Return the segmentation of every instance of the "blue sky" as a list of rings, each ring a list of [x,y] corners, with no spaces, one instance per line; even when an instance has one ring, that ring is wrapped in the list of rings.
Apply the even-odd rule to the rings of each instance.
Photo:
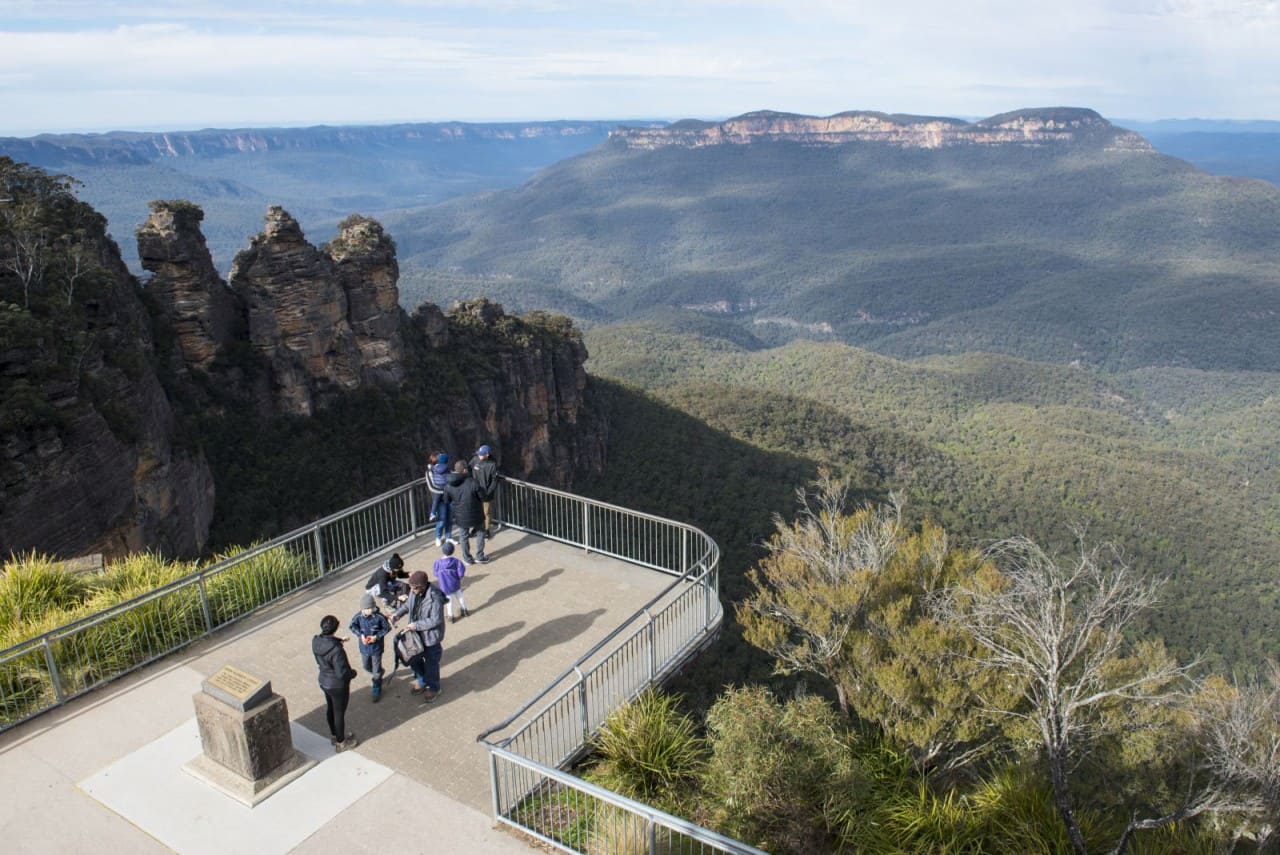
[[[79,130],[174,130],[191,128],[410,121],[724,117],[759,108],[823,115],[854,109],[956,116],[985,116],[1026,106],[1090,106],[1108,116],[1138,119],[1181,117],[1280,119],[1280,0],[876,0],[650,0],[643,2],[556,0],[306,0],[114,0],[0,0],[0,136]]]

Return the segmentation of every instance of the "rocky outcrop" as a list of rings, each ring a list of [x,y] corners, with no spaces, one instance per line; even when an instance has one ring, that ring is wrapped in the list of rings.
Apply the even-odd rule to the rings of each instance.
[[[883,143],[904,148],[932,149],[955,146],[987,146],[1010,145],[1040,147],[1087,143],[1113,150],[1155,152],[1139,134],[1113,126],[1093,110],[1070,108],[1051,108],[1008,113],[971,123],[953,118],[894,115],[862,111],[845,112],[824,118],[767,111],[753,112],[717,123],[687,120],[662,128],[621,128],[611,133],[611,141],[629,148],[650,149],[672,146],[694,148],[719,145],[740,145],[766,141],[789,141],[811,146],[836,146],[858,141]]]
[[[580,334],[567,318],[536,313],[523,317],[508,316],[500,305],[482,299],[457,304],[445,314],[435,305],[423,304],[414,313],[413,326],[430,362],[456,361],[463,372],[465,386],[452,390],[443,412],[429,427],[433,447],[468,454],[481,444],[491,444],[504,473],[567,488],[583,473],[598,473],[603,467],[607,436],[605,423],[590,402],[585,364],[588,354]]]
[[[154,368],[151,319],[141,299],[136,280],[126,271],[115,244],[106,237],[104,221],[81,203],[63,197],[59,213],[77,218],[74,239],[98,262],[93,285],[50,301],[34,300],[28,307],[0,302],[0,516],[0,556],[35,549],[63,557],[92,552],[115,554],[153,548],[171,555],[197,555],[205,546],[215,505],[211,469],[199,451],[180,442],[177,420]],[[0,292],[11,288],[0,273]]]
[[[568,488],[581,473],[600,470],[604,459],[605,426],[590,402],[581,337],[566,318],[541,315],[513,317],[488,301],[460,304],[447,313],[426,304],[410,319],[399,306],[394,243],[376,221],[354,215],[341,224],[338,238],[320,250],[308,243],[296,221],[279,207],[268,210],[265,228],[237,258],[228,288],[215,274],[200,230],[201,211],[189,202],[154,203],[148,222],[138,230],[139,252],[152,276],[143,287],[127,272],[99,217],[84,205],[82,212],[96,230],[88,257],[105,259],[107,269],[69,310],[61,293],[49,294],[40,312],[8,302],[22,294],[21,285],[0,271],[0,552],[36,549],[62,557],[94,551],[113,556],[148,548],[183,557],[205,550],[214,516],[214,475],[203,454],[183,437],[197,423],[206,437],[233,436],[252,446],[252,436],[275,432],[273,444],[210,455],[225,475],[253,454],[265,455],[282,479],[315,460],[299,460],[315,446],[289,444],[297,425],[279,416],[325,418],[323,429],[349,448],[369,447],[359,498],[417,475],[431,449],[467,454],[485,442],[493,447],[505,473]],[[347,437],[339,402],[384,408]],[[276,523],[294,525],[315,517],[315,508],[279,507]],[[168,343],[157,349],[153,324],[158,320]],[[251,426],[247,433],[225,430],[229,423]],[[155,318],[142,300],[149,290]],[[346,472],[322,472],[322,477],[346,477]]]
[[[347,321],[354,334],[361,361],[361,373],[363,381],[398,384],[405,379],[404,344],[401,329],[403,318],[397,285],[399,272],[394,243],[377,221],[354,214],[340,224],[338,237],[323,248],[334,263],[347,303]]]
[[[152,202],[149,218],[136,232],[139,257],[143,268],[153,274],[146,286],[161,313],[172,326],[184,365],[208,372],[216,358],[224,353],[233,340],[237,310],[235,298],[215,269],[199,226],[204,211],[189,202]]]
[[[356,389],[361,383],[361,352],[348,319],[347,297],[332,259],[306,241],[298,221],[281,208],[274,205],[267,213],[265,231],[252,239],[251,246],[235,256],[229,283],[246,305],[249,342],[270,368],[272,405],[278,413],[309,416],[327,395]]]

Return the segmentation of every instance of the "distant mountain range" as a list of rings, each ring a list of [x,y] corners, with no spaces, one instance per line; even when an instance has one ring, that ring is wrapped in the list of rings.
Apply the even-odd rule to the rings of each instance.
[[[439,300],[481,291],[521,308],[555,308],[589,321],[622,320],[663,305],[732,319],[765,344],[799,337],[838,340],[897,356],[988,351],[1035,359],[1124,369],[1148,365],[1280,369],[1280,188],[1257,180],[1216,177],[1154,150],[1145,140],[1085,109],[1024,110],[981,121],[857,114],[818,118],[764,112],[725,121],[619,131],[597,149],[548,168],[521,188],[456,200],[390,221],[406,272],[402,293]]]
[[[0,154],[55,172],[69,173],[84,183],[80,196],[109,218],[110,231],[132,260],[133,230],[146,219],[151,199],[188,199],[205,211],[204,230],[216,265],[225,275],[235,251],[261,229],[267,207],[279,204],[293,212],[314,240],[333,237],[338,222],[353,211],[372,216],[429,205],[454,196],[519,185],[545,166],[597,146],[618,123],[555,121],[538,123],[435,123],[364,126],[207,130],[165,133],[58,134],[23,138],[0,138]]]

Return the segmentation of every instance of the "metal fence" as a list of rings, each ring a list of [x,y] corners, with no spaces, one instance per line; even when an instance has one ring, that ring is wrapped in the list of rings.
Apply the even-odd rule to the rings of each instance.
[[[759,850],[584,781],[561,769],[587,752],[591,738],[612,712],[680,667],[713,638],[724,616],[718,594],[718,545],[694,527],[520,482],[508,482],[500,503],[501,520],[507,525],[675,576],[674,582],[586,653],[511,716],[476,737],[489,749],[494,817],[565,851],[708,852],[755,853]]]
[[[600,850],[757,853],[753,848],[588,783],[558,768],[581,756],[607,716],[646,687],[658,683],[714,638],[723,616],[718,589],[719,548],[709,537],[691,526],[508,478],[503,481],[494,516],[503,525],[670,574],[672,583],[502,723],[480,735],[489,750],[495,817],[568,851]],[[430,495],[420,479],[121,603],[66,624],[0,652],[0,732],[156,660],[428,528]],[[571,824],[554,819],[573,815]]]
[[[425,487],[416,481],[209,566],[163,586],[0,651],[0,731],[10,727],[154,661],[323,578],[415,534],[425,523]]]

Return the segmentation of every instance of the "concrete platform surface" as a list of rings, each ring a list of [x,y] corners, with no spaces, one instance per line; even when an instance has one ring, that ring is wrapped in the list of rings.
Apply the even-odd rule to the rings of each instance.
[[[341,636],[358,608],[364,582],[389,551],[311,587],[164,660],[0,735],[0,839],[6,852],[208,852],[529,852],[526,843],[498,827],[491,815],[487,752],[474,741],[477,733],[503,719],[672,581],[673,577],[509,530],[499,532],[489,546],[490,564],[470,566],[462,589],[472,616],[447,626],[442,665],[442,694],[431,706],[410,693],[411,675],[404,666],[385,683],[382,701],[371,703],[369,674],[362,672],[353,685],[346,726],[361,740],[356,750],[335,755],[328,744],[325,708],[309,643],[326,613],[339,617]],[[228,663],[268,678],[287,702],[297,748],[321,761],[293,783],[250,810],[180,770],[199,750],[192,698],[203,680]],[[431,537],[397,547],[409,570],[428,570],[439,553]],[[346,644],[353,667],[361,668],[354,638]],[[388,648],[384,665],[390,670],[394,657]]]

